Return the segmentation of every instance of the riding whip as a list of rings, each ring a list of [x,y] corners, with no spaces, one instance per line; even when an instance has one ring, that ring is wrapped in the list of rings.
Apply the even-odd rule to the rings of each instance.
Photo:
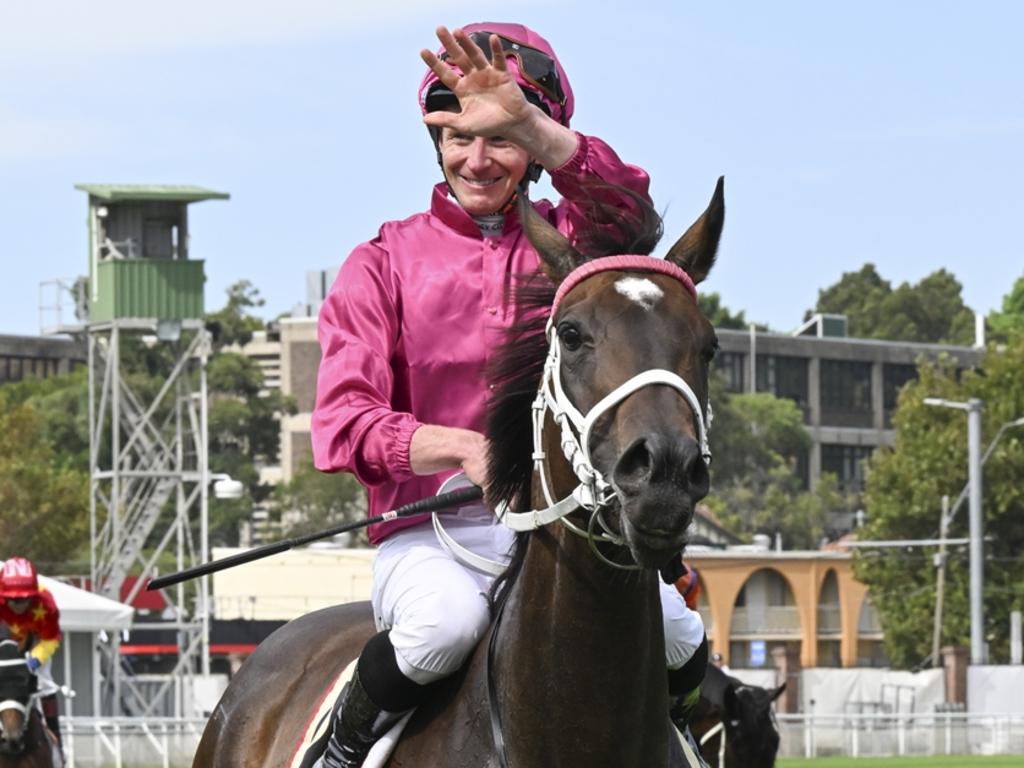
[[[321,531],[265,545],[151,580],[146,587],[147,591],[157,590],[205,575],[223,570],[292,549],[299,546],[373,524],[417,515],[457,506],[483,498],[483,490],[477,486],[469,486],[450,492],[422,499],[368,519],[338,526]]]

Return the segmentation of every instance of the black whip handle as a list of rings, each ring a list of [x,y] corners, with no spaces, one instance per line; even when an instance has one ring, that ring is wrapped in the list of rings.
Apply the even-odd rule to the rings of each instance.
[[[150,591],[161,589],[189,580],[277,554],[305,544],[378,523],[417,515],[457,506],[483,498],[483,490],[475,485],[447,493],[418,500],[378,516],[258,547],[174,573],[151,579],[145,590]]]

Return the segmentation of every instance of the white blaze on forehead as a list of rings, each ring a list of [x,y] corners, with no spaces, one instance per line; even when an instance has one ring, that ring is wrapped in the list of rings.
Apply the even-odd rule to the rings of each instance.
[[[651,310],[663,296],[663,292],[651,279],[636,277],[624,277],[615,282],[615,288],[619,293],[642,306],[646,310]]]

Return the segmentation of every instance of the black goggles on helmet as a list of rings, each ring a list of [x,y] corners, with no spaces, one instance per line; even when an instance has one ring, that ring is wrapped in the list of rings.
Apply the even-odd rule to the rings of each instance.
[[[515,57],[520,73],[525,80],[564,109],[566,100],[555,62],[549,55],[537,49],[501,35],[497,35],[506,57]],[[480,48],[487,60],[491,60],[490,38],[493,33],[482,31],[469,33],[469,38]],[[450,57],[447,52],[442,52],[439,58],[444,61]]]

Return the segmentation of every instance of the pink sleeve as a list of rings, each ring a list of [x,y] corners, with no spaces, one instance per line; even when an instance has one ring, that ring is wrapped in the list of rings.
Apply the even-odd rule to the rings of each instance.
[[[316,403],[311,421],[311,434],[315,467],[323,471],[351,471],[365,485],[378,485],[385,482],[400,482],[413,476],[409,462],[409,446],[412,434],[421,425],[411,414],[391,410],[394,378],[390,363],[396,346],[400,328],[398,290],[384,250],[373,242],[358,246],[345,262],[320,311],[318,330],[322,359],[318,373]]]
[[[641,195],[649,201],[649,176],[643,169],[623,162],[611,147],[600,139],[577,133],[578,143],[576,152],[562,165],[550,172],[552,184],[562,197],[557,209],[556,218],[559,224],[568,223],[568,230],[561,226],[562,231],[574,231],[583,225],[583,214],[575,202],[594,195],[592,191],[588,193],[581,186],[588,182],[599,182],[622,187]],[[630,200],[612,200],[617,204],[629,207]]]

